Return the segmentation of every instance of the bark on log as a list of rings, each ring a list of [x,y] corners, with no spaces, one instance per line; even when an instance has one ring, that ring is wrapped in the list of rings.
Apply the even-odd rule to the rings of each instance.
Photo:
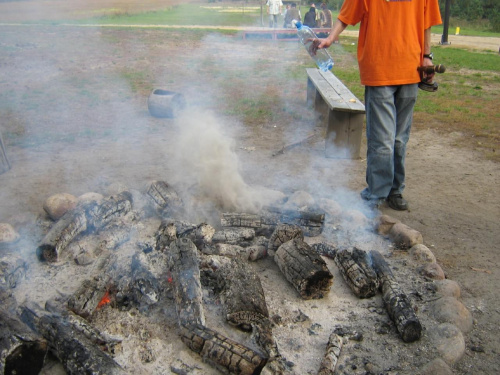
[[[219,231],[215,232],[212,238],[212,243],[214,244],[223,243],[232,245],[247,246],[251,245],[253,243],[252,241],[255,237],[255,233],[254,229],[250,228],[225,228]]]
[[[66,371],[72,374],[113,375],[117,374],[124,375],[125,371],[110,357],[106,354],[96,345],[84,335],[73,328],[71,324],[59,314],[47,313],[37,309],[24,306],[21,309],[21,317],[22,321],[29,325],[33,330],[41,335],[46,339],[51,350],[64,366]]]
[[[218,276],[221,284],[223,284],[221,296],[227,321],[231,324],[238,327],[244,331],[248,332],[252,330],[252,325],[269,318],[269,314],[263,289],[258,275],[245,263],[233,259],[222,267],[220,268]]]
[[[411,305],[409,298],[402,290],[399,284],[393,275],[389,266],[381,254],[376,251],[371,251],[370,254],[372,261],[373,267],[376,272],[381,284],[382,296],[387,310],[390,317],[394,322],[400,335],[405,342],[413,342],[421,338],[422,326]]]
[[[223,213],[221,219],[221,223],[223,227],[242,227],[253,228],[257,235],[262,235],[267,237],[271,236],[277,225],[281,223],[301,226],[306,236],[316,236],[321,234],[325,219],[325,214],[317,212],[309,212],[289,210],[282,210],[275,208],[268,208],[259,214],[237,213]]]
[[[22,322],[15,317],[16,301],[10,294],[0,288],[0,300],[1,304],[0,311],[0,374],[19,374],[36,375],[41,371],[48,348],[47,342],[42,337],[37,335]]]
[[[333,276],[328,269],[325,262],[308,244],[298,238],[285,243],[279,247],[275,254],[274,259],[280,269],[287,279],[295,288],[299,293],[303,299],[317,299],[322,298],[328,293],[333,282]]]
[[[365,252],[356,248],[351,251],[345,250],[338,252],[335,261],[344,279],[354,294],[360,298],[368,298],[375,295],[379,286],[377,275],[369,263],[370,262],[369,255]]]
[[[332,333],[329,338],[326,348],[326,352],[324,357],[321,363],[318,375],[333,375],[335,372],[336,365],[338,361],[343,343],[342,338],[338,335],[336,333]]]
[[[165,213],[172,214],[180,210],[182,207],[183,202],[177,193],[169,184],[164,181],[153,181],[148,188],[147,195],[151,198],[155,205],[158,211],[165,212]]]
[[[50,262],[56,262],[70,242],[77,236],[89,230],[100,229],[115,218],[122,216],[129,212],[132,206],[132,195],[125,191],[115,196],[111,196],[100,204],[92,202],[79,206],[63,215],[54,225],[49,231],[39,245],[36,252],[40,260],[44,260]]]
[[[172,276],[178,321],[180,326],[184,324],[193,323],[204,325],[205,320],[202,302],[202,295],[199,264],[198,257],[198,250],[192,241],[186,238],[182,238],[177,240],[171,244],[167,263]]]
[[[321,255],[331,259],[335,259],[336,256],[338,251],[338,248],[330,244],[321,242],[322,243],[316,243],[310,246],[317,252],[317,253]]]
[[[268,245],[268,251],[272,254],[284,243],[290,240],[297,238],[301,240],[305,238],[302,230],[299,226],[295,225],[285,224],[279,224],[274,231],[269,240]]]
[[[208,363],[212,365],[220,371],[227,374],[238,374],[245,375],[260,374],[267,362],[267,358],[261,354],[230,339],[200,324],[188,324],[181,326],[180,336],[182,341],[192,350],[197,353]]]

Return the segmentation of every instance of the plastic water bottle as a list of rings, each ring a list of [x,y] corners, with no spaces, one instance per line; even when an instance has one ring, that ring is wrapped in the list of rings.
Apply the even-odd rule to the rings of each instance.
[[[332,58],[326,49],[318,49],[315,54],[312,52],[313,40],[318,38],[312,29],[304,25],[299,21],[292,21],[296,26],[299,39],[304,46],[306,50],[316,63],[319,68],[323,71],[328,71],[333,67],[334,63]]]

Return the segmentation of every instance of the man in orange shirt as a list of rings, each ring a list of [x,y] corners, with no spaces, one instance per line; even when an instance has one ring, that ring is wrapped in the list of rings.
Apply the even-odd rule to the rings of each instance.
[[[405,187],[405,165],[406,147],[409,137],[420,77],[416,67],[432,65],[431,41],[431,26],[442,23],[437,0],[345,0],[338,16],[327,38],[314,41],[315,48],[328,48],[347,26],[361,22],[360,26],[357,55],[359,64],[361,82],[365,87],[365,100],[367,127],[367,162],[366,179],[368,187],[361,192],[361,197],[369,202],[371,206],[378,207],[383,200],[387,200],[389,207],[398,210],[408,210],[408,202],[403,198],[402,193]]]

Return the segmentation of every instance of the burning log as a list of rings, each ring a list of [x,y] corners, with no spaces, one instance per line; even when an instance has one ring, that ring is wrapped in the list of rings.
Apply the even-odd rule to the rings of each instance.
[[[409,299],[406,294],[402,291],[389,266],[381,254],[375,250],[370,252],[373,266],[381,283],[382,296],[389,315],[396,325],[398,331],[405,342],[413,342],[417,340],[421,337],[422,328],[421,324],[412,307]]]
[[[280,246],[275,255],[274,259],[279,268],[286,278],[295,288],[299,293],[303,299],[317,299],[322,298],[328,293],[333,282],[333,276],[328,269],[324,260],[306,243],[299,239],[293,239]]]
[[[268,247],[268,252],[274,252],[284,243],[295,238],[302,240],[304,239],[304,235],[302,230],[299,226],[295,225],[285,224],[279,224],[274,231],[269,240]]]
[[[191,350],[197,353],[208,363],[212,365],[223,373],[247,375],[260,374],[267,362],[267,358],[261,354],[230,339],[200,324],[182,324],[180,333],[181,339]]]
[[[80,286],[76,291],[69,299],[67,304],[69,310],[82,317],[87,318],[94,312],[105,295],[111,287],[111,272],[109,272],[110,265],[112,264],[110,253],[104,253],[96,264],[93,271],[95,274],[93,278],[84,280]]]
[[[69,211],[61,217],[49,231],[37,248],[37,254],[40,260],[45,260],[49,262],[56,262],[70,242],[77,236],[89,230],[101,228],[115,218],[122,216],[129,212],[132,206],[132,195],[125,191],[115,196],[112,196],[100,204],[93,202],[88,203],[78,206],[74,209]]]
[[[50,349],[61,362],[68,373],[75,374],[85,374],[106,375],[125,374],[124,370],[110,357],[81,332],[75,329],[73,325],[61,315],[54,313],[48,313],[36,308],[32,308],[25,306],[21,306],[21,320],[46,339]]]
[[[171,244],[167,263],[173,279],[174,293],[179,324],[181,326],[188,323],[194,323],[204,325],[205,318],[202,303],[202,295],[199,264],[198,257],[198,250],[192,241],[187,238],[183,238],[177,240]]]
[[[310,236],[315,236],[321,234],[325,218],[325,213],[288,210],[280,210],[276,208],[268,208],[268,210],[259,214],[237,213],[223,213],[221,219],[221,223],[223,227],[242,227],[253,228],[256,234],[268,237],[272,235],[277,225],[281,223],[292,224],[300,226],[303,230],[305,235]]]
[[[345,281],[352,291],[360,298],[368,298],[375,295],[379,286],[379,282],[376,273],[370,265],[367,253],[354,247],[353,251],[345,250],[338,252],[335,261]]]
[[[13,316],[9,311],[15,309],[16,305],[15,299],[0,288],[1,295],[0,320],[0,374],[18,374],[37,375],[42,369],[48,348],[47,342],[42,338],[29,329],[26,325]]]
[[[324,357],[321,363],[318,375],[333,375],[335,372],[336,365],[338,361],[343,343],[342,337],[341,337],[335,333],[332,333],[329,338],[326,348],[326,352]]]

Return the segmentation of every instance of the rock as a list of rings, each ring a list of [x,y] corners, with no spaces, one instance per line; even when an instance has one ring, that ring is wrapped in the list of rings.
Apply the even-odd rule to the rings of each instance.
[[[377,232],[381,235],[388,235],[393,226],[397,223],[400,223],[400,221],[394,218],[387,215],[382,215],[377,218],[376,228]]]
[[[390,230],[388,235],[393,242],[398,248],[403,249],[408,249],[418,244],[423,244],[423,238],[420,232],[419,232],[400,222],[394,224]]]
[[[43,205],[43,208],[47,213],[52,220],[56,221],[62,217],[66,212],[76,207],[78,200],[75,196],[65,193],[61,193],[53,195],[46,199]]]
[[[364,227],[368,226],[369,220],[366,215],[365,215],[360,211],[352,209],[344,212],[344,218],[349,222],[355,225],[360,227]]]
[[[342,207],[334,200],[326,198],[322,198],[318,200],[318,204],[321,209],[324,210],[327,216],[327,221],[331,221],[332,218],[340,217],[342,214]]]
[[[453,375],[453,372],[448,365],[448,364],[441,359],[437,358],[425,365],[422,369],[418,374],[421,375]]]
[[[434,328],[430,332],[430,337],[440,356],[447,364],[452,365],[462,358],[465,352],[465,340],[459,328],[452,324],[448,323],[443,323]]]
[[[283,208],[286,210],[297,210],[309,207],[315,206],[315,201],[313,197],[308,193],[304,191],[295,191],[289,198],[285,204]]]
[[[116,195],[124,191],[128,191],[130,189],[126,185],[120,182],[114,182],[109,185],[106,190],[107,195]]]
[[[428,247],[422,244],[418,244],[410,248],[409,252],[413,259],[417,261],[421,261],[425,262],[434,263],[436,262],[436,257]]]
[[[436,320],[441,323],[449,323],[453,324],[465,333],[469,332],[472,328],[473,324],[472,316],[468,309],[459,301],[453,297],[444,297],[434,301],[431,307],[432,312]]]
[[[444,272],[440,266],[436,263],[429,263],[422,266],[417,269],[418,273],[425,277],[435,280],[444,280],[445,276]]]
[[[436,280],[435,282],[436,288],[436,292],[443,296],[454,297],[459,299],[461,295],[461,291],[460,287],[457,282],[447,279],[443,279],[445,280]]]
[[[20,236],[10,224],[6,223],[0,223],[0,246],[4,245],[8,245],[14,243],[19,240]]]

